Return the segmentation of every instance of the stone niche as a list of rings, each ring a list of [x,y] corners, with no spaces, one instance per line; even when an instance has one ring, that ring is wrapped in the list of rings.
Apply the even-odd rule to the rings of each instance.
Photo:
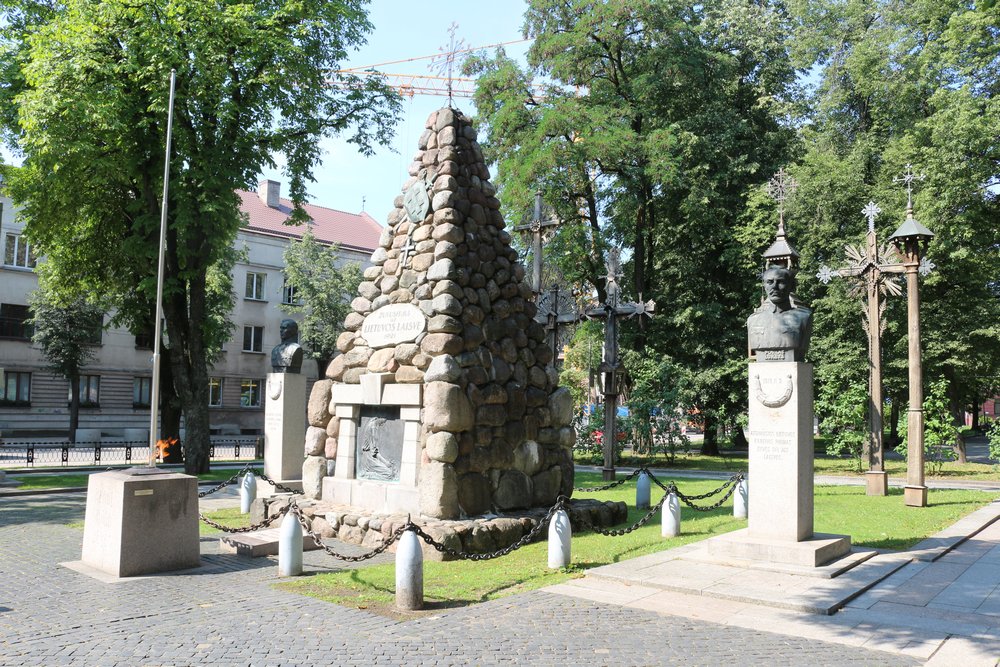
[[[571,495],[573,482],[572,400],[568,390],[560,388],[542,325],[534,320],[536,308],[508,232],[472,124],[461,112],[446,107],[430,115],[405,181],[357,293],[337,344],[339,354],[326,369],[326,381],[316,383],[310,402],[303,480],[315,497],[378,511],[405,511],[441,519],[470,517],[492,512],[551,506],[559,494]],[[359,479],[359,430],[377,408],[397,408],[402,436],[398,479]],[[388,444],[373,443],[382,458],[388,460]],[[380,459],[374,469],[384,472],[392,467]]]

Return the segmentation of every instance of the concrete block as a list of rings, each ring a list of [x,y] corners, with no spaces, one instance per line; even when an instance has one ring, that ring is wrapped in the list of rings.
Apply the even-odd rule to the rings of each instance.
[[[196,477],[155,469],[133,468],[126,470],[92,474],[89,479],[82,556],[83,563],[103,572],[119,577],[125,577],[197,567],[200,563],[197,484]]]

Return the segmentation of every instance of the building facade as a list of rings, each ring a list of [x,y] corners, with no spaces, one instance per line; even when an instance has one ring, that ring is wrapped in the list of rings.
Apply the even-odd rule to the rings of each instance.
[[[283,255],[291,240],[302,237],[305,225],[287,226],[292,210],[291,201],[280,198],[280,183],[264,179],[257,192],[239,191],[246,222],[235,243],[243,258],[233,267],[234,307],[230,316],[234,333],[210,373],[210,410],[213,433],[226,435],[263,433],[263,388],[270,365],[270,351],[279,341],[280,320],[297,317],[287,310],[296,297],[285,283]],[[0,437],[64,438],[69,425],[68,381],[46,370],[46,361],[39,348],[31,343],[28,297],[38,286],[35,255],[23,236],[12,201],[4,195],[0,181],[0,241],[3,252],[0,277]],[[80,428],[98,429],[108,438],[148,431],[152,368],[152,342],[148,336],[135,336],[125,329],[109,327],[106,315],[103,330],[95,343],[94,357],[81,378]],[[366,213],[354,214],[306,204],[314,238],[325,244],[338,244],[341,263],[355,262],[365,267],[382,231],[380,225]],[[314,361],[308,359],[301,370],[312,381],[321,374]]]

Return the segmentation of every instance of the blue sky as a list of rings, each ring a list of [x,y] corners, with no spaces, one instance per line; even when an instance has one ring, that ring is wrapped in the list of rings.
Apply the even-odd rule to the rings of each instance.
[[[476,47],[521,39],[521,29],[525,4],[523,0],[502,0],[488,3],[477,0],[431,0],[423,2],[408,0],[373,0],[369,6],[369,18],[374,27],[366,43],[342,65],[347,68],[435,55],[450,42],[449,28],[452,22],[459,24],[454,38],[463,40],[468,47]],[[406,171],[428,114],[447,104],[447,97],[418,95],[404,101],[392,149],[380,148],[372,157],[363,157],[351,144],[335,139],[324,142],[322,162],[314,171],[316,182],[307,186],[311,203],[350,212],[358,212],[363,208],[382,225],[406,177]],[[380,72],[405,74],[431,74],[429,59],[380,67]],[[266,171],[262,176],[283,182],[282,194],[287,195],[287,180],[279,170]],[[505,47],[510,55],[520,58],[527,50],[528,44],[524,42]],[[475,112],[470,99],[456,99],[455,106],[471,116]],[[0,148],[0,160],[10,163],[19,163],[4,149]]]
[[[521,28],[525,3],[521,0],[504,0],[490,3],[465,0],[433,0],[429,3],[398,0],[373,0],[369,8],[369,18],[375,28],[367,43],[343,66],[356,67],[435,55],[450,42],[448,29],[452,22],[458,23],[455,39],[462,39],[469,48],[522,39]],[[363,208],[382,225],[407,176],[407,170],[426,119],[435,110],[447,104],[447,97],[418,95],[405,100],[393,143],[394,151],[380,148],[373,157],[364,157],[351,145],[337,139],[324,142],[323,163],[315,169],[316,182],[309,186],[309,198],[312,203],[356,213]],[[380,66],[382,72],[405,74],[434,74],[428,67],[430,59]],[[527,51],[528,42],[505,46],[509,55],[520,57]],[[471,116],[476,112],[470,100],[456,98],[455,106]],[[278,170],[266,172],[265,177],[286,181]]]

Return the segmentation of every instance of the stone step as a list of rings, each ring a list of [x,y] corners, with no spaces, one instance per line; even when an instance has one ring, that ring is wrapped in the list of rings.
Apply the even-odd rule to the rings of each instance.
[[[223,554],[234,554],[253,558],[266,556],[277,555],[280,536],[280,528],[268,528],[252,532],[227,534],[220,538],[219,551]],[[312,538],[307,535],[303,535],[303,551],[320,549]]]

